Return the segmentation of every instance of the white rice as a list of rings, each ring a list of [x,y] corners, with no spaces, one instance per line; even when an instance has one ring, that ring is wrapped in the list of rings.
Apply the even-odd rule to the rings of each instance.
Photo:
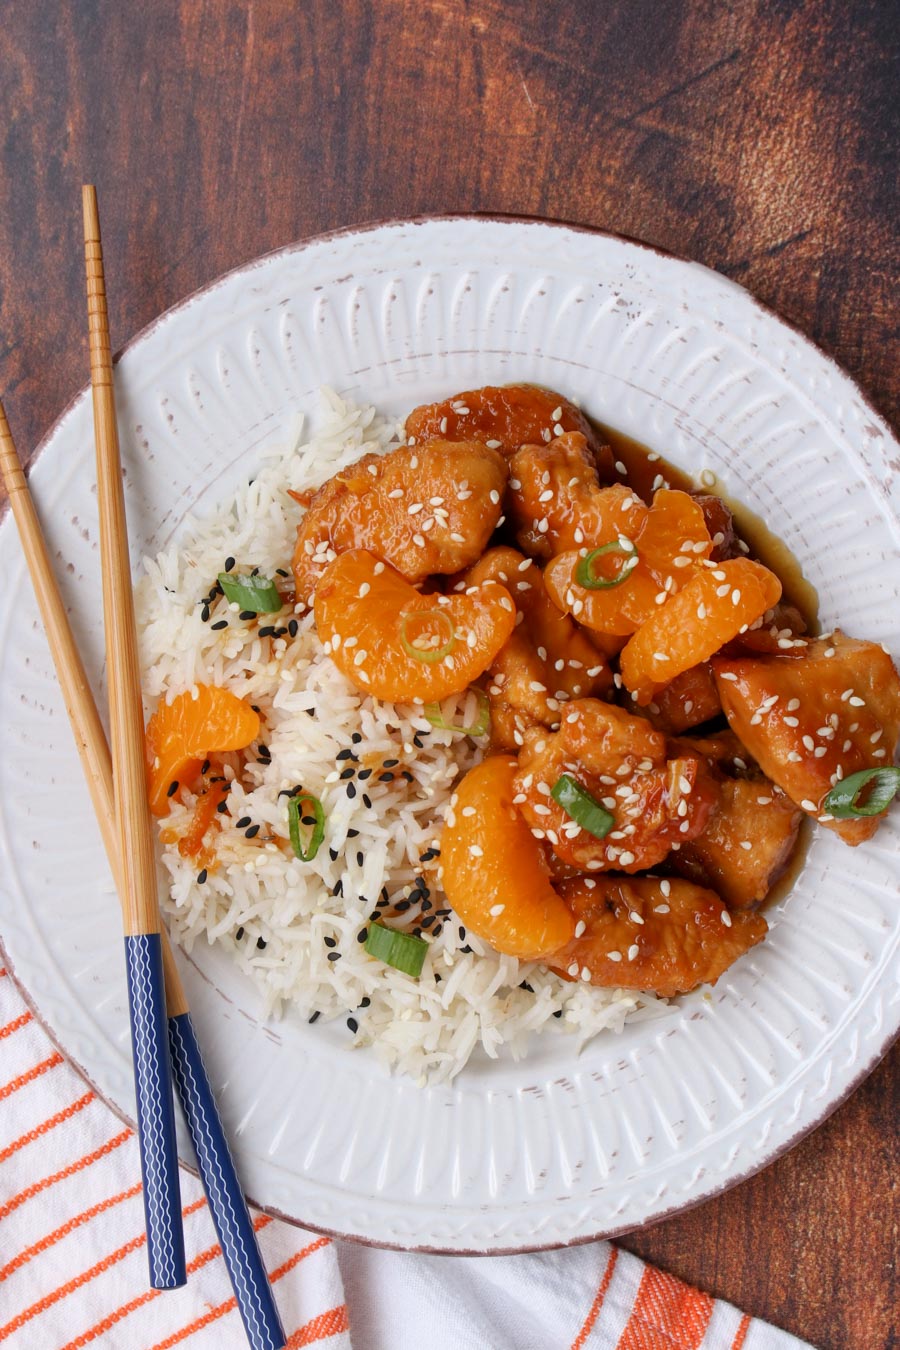
[[[252,754],[240,780],[233,783],[205,883],[198,882],[198,862],[178,854],[177,839],[188,827],[194,801],[188,792],[160,824],[163,862],[170,882],[166,902],[172,936],[189,952],[197,940],[222,943],[259,988],[270,1016],[292,1006],[303,1018],[355,1018],[359,1030],[347,1030],[347,1046],[371,1045],[383,1060],[423,1082],[455,1077],[478,1045],[493,1058],[503,1049],[519,1058],[533,1032],[551,1030],[575,1037],[579,1046],[601,1030],[620,1030],[629,1015],[651,1015],[656,999],[564,981],[540,966],[499,955],[464,930],[453,913],[437,920],[421,977],[415,980],[369,957],[359,939],[383,890],[398,899],[421,874],[430,888],[431,914],[448,906],[437,880],[438,860],[418,861],[438,840],[455,782],[484,752],[471,738],[432,728],[416,706],[389,704],[358,694],[322,651],[311,614],[299,613],[297,638],[259,639],[255,622],[243,622],[220,596],[207,623],[201,619],[202,604],[229,556],[236,558],[235,571],[289,569],[300,509],[286,491],[308,489],[367,452],[383,452],[397,444],[397,431],[370,408],[356,408],[325,390],[326,418],[321,434],[287,452],[265,455],[253,482],[204,520],[188,517],[177,544],[146,562],[137,596],[147,710],[200,682],[226,686],[260,708],[270,763]],[[287,841],[287,800],[278,794],[299,784],[322,800],[327,820],[325,844],[308,864],[294,858]],[[413,779],[379,783],[377,771],[349,798],[336,756],[359,733],[356,755],[398,759]],[[246,816],[261,829],[253,840],[234,824]],[[410,929],[421,915],[416,904],[402,918]],[[224,617],[230,625],[218,633],[210,626]],[[284,614],[259,621],[285,626]]]

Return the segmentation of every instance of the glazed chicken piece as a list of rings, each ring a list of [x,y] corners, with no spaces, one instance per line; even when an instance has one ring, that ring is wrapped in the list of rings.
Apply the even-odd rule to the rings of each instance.
[[[851,639],[837,631],[775,655],[713,658],[713,667],[724,711],[733,730],[764,772],[804,811],[839,834],[848,844],[857,845],[876,832],[881,816],[834,820],[823,807],[824,798],[837,782],[861,770],[892,766],[900,730],[900,677],[889,656],[878,644]]]
[[[674,743],[706,756],[719,780],[719,799],[703,834],[669,857],[666,866],[689,880],[711,888],[733,909],[745,909],[763,901],[790,861],[796,844],[802,813],[783,792],[763,775],[731,732],[703,739],[687,738]]]
[[[716,561],[742,556],[744,551],[739,545],[732,512],[726,503],[719,496],[710,493],[692,492],[692,496],[703,512],[708,533],[713,542],[713,550],[710,556],[711,560]]]
[[[720,716],[722,709],[710,662],[705,662],[687,670],[658,692],[644,710],[644,714],[655,728],[671,735],[676,735]]]
[[[523,733],[534,725],[558,726],[562,709],[570,699],[602,694],[612,688],[613,678],[608,661],[598,652],[575,622],[555,607],[546,592],[541,571],[533,561],[509,546],[490,549],[464,576],[454,590],[494,580],[505,586],[512,595],[521,619],[490,667],[487,689],[491,707],[492,749],[517,750],[523,743]]]
[[[525,444],[548,442],[562,433],[576,431],[584,437],[594,462],[607,479],[612,477],[612,454],[608,447],[601,445],[589,422],[575,405],[555,392],[530,384],[514,384],[500,387],[488,386],[460,393],[442,402],[419,406],[410,413],[405,422],[406,435],[414,445],[437,438],[481,441],[509,456]]]
[[[298,597],[310,604],[319,577],[337,554],[362,547],[391,565],[414,585],[432,574],[452,574],[470,565],[480,556],[498,522],[507,476],[506,460],[497,451],[477,442],[434,441],[418,447],[401,447],[384,455],[370,454],[334,475],[314,495],[300,524],[292,563]]]
[[[767,611],[758,622],[723,648],[722,654],[727,656],[762,653],[781,654],[795,650],[800,651],[807,645],[805,637],[807,625],[802,613],[789,602],[779,601],[773,608]]]
[[[550,444],[530,444],[517,451],[509,461],[509,488],[507,513],[521,548],[532,557],[547,559],[558,553],[583,546],[591,548],[622,536],[635,537],[649,510],[632,490],[620,484],[602,487],[594,460],[584,435],[573,432],[555,438]]]
[[[688,992],[704,983],[714,983],[739,957],[764,938],[768,927],[762,915],[747,913],[732,915],[714,892],[683,879],[584,877],[562,882],[556,888],[583,931],[552,957],[550,967],[571,978],[586,978],[594,985],[656,993],[665,998]]]
[[[558,732],[526,732],[516,779],[516,804],[538,838],[545,838],[562,861],[585,871],[617,870],[630,873],[658,865],[669,852],[701,834],[715,805],[718,789],[706,760],[689,749],[668,757],[666,738],[642,718],[634,717],[616,707],[591,698],[569,703]],[[581,825],[550,796],[562,775],[568,775],[615,819],[609,832],[602,840]]]

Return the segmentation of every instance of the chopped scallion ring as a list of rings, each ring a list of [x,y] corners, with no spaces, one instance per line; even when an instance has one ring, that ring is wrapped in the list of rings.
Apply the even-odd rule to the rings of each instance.
[[[319,799],[313,795],[299,791],[288,800],[288,820],[290,840],[294,852],[297,858],[303,861],[311,861],[316,855],[324,839],[325,829],[325,815],[323,806]],[[305,844],[301,836],[301,826],[309,831]],[[305,807],[311,808],[312,814],[306,814]]]
[[[426,704],[423,710],[425,717],[433,727],[475,737],[483,736],[490,728],[490,705],[486,694],[480,689],[471,690],[476,696],[478,705],[478,714],[474,723],[470,725],[459,725],[445,719],[440,702]]]
[[[630,575],[639,558],[637,547],[628,541],[627,545],[620,540],[616,540],[590,551],[579,561],[575,571],[575,581],[581,586],[590,590],[597,590],[613,588],[623,583]],[[614,552],[625,554],[626,558],[616,575],[609,579],[594,574],[593,566],[596,559]]]
[[[282,598],[274,582],[269,578],[257,575],[221,572],[218,576],[218,581],[227,601],[240,605],[241,611],[252,611],[258,613],[276,613],[283,607]]]
[[[399,931],[390,929],[374,921],[369,926],[365,946],[366,952],[381,961],[417,979],[421,973],[428,947],[427,943],[421,939]]]
[[[838,782],[828,793],[822,805],[823,810],[838,819],[853,819],[878,815],[888,807],[900,789],[900,767],[882,767],[859,771]],[[860,803],[860,794],[865,795],[865,803]],[[866,787],[870,790],[865,794]]]
[[[569,774],[563,774],[557,781],[551,790],[551,796],[574,821],[595,837],[601,839],[605,837],[614,825],[614,816],[609,812]]]
[[[438,607],[423,611],[411,611],[402,615],[400,626],[400,637],[404,649],[409,656],[420,662],[431,664],[443,659],[454,647],[456,640],[455,627],[449,615]],[[423,647],[420,643],[430,640],[424,631],[417,626],[425,620],[441,629],[446,636],[442,645]],[[415,636],[410,637],[410,627],[416,625]]]

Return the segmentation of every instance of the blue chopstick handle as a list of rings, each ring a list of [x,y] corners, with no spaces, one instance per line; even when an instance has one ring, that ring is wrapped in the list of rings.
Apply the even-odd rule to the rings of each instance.
[[[139,1139],[150,1280],[151,1288],[164,1290],[178,1287],[186,1283],[186,1276],[176,1138],[163,979],[160,934],[126,935],[125,945]]]
[[[253,1227],[208,1079],[189,1013],[170,1018],[168,1024],[172,1069],[196,1154],[200,1173],[251,1350],[282,1350],[286,1340]]]

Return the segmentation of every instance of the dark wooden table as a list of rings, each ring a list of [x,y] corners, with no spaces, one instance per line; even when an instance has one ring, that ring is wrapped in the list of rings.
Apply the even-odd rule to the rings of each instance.
[[[86,179],[100,190],[114,342],[123,342],[154,316],[222,271],[297,237],[360,222],[433,212],[474,211],[538,214],[619,231],[699,260],[746,285],[836,356],[888,417],[898,415],[897,346],[891,304],[897,273],[897,15],[891,0],[605,0],[304,0],[154,0],[139,6],[114,0],[5,0],[0,8],[0,388],[21,449],[31,449],[86,378],[79,188]],[[688,1214],[626,1238],[625,1247],[829,1350],[870,1350],[895,1345],[896,1129],[900,1056],[895,1052],[825,1125],[764,1173]]]

